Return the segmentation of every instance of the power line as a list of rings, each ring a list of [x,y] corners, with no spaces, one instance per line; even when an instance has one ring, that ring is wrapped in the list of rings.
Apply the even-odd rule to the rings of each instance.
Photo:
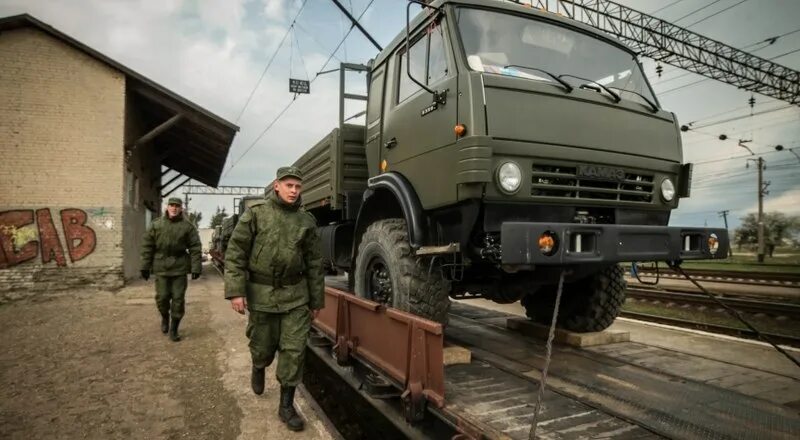
[[[298,23],[295,23],[296,28],[300,30],[306,34],[308,36],[321,48],[327,51],[329,49],[322,43],[312,34],[303,26],[302,26],[300,22],[296,22]],[[340,62],[344,62],[339,58],[335,56],[334,57],[335,59]]]
[[[710,3],[687,14],[675,20],[670,20],[674,23],[676,23],[692,15],[709,7],[723,0],[715,0]]]
[[[738,120],[770,113],[787,109],[793,108],[796,106],[790,105],[781,107],[764,110],[747,115],[737,116],[717,121],[699,125],[695,126],[687,126],[691,129],[705,128]]]
[[[680,3],[685,0],[677,0],[664,6],[656,10],[651,12],[650,15],[652,15],[668,8],[676,4]]]
[[[791,51],[778,55],[774,57],[770,58],[770,60],[779,58],[798,52],[800,52],[800,48],[798,48]]]
[[[724,12],[737,6],[749,0],[740,0],[739,2],[735,4],[723,9],[703,18],[692,23],[684,27],[687,28],[691,27],[699,23],[709,19]]]
[[[261,83],[266,73],[273,62],[277,54],[283,45],[293,28],[297,19],[308,2],[308,0],[304,0],[304,1],[292,20],[290,25],[283,36],[280,42],[273,53],[255,85],[251,91],[243,107],[236,118],[236,122],[238,122],[251,101],[257,89]]]
[[[297,95],[290,101],[287,104],[246,149],[232,164],[228,171],[224,173],[223,177],[227,176],[230,172],[239,162],[260,140],[275,124],[289,109],[296,100],[297,96]],[[313,84],[316,79],[319,78],[320,74],[331,60],[335,54],[352,31],[355,26],[354,24],[336,47],[314,77],[309,84]],[[371,0],[356,20],[360,20],[373,4],[375,0]]]

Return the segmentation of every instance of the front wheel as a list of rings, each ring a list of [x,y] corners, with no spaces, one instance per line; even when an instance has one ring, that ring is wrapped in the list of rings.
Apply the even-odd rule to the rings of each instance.
[[[625,299],[626,284],[621,267],[614,265],[606,268],[595,274],[573,283],[564,284],[557,323],[557,327],[576,332],[592,332],[601,331],[609,327],[619,315]],[[523,297],[522,304],[526,310],[526,315],[533,321],[549,326],[551,322],[557,286],[545,286],[534,294]]]
[[[377,221],[366,229],[358,249],[354,273],[354,290],[358,296],[438,322],[445,323],[450,304],[449,297],[450,283],[442,278],[438,271],[429,272],[427,267],[416,257],[409,243],[406,225],[404,219],[386,219]]]

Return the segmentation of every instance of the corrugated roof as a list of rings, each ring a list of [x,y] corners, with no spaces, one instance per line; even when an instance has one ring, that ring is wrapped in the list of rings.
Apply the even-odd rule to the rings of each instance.
[[[62,32],[28,14],[0,18],[0,31],[29,27],[35,28],[73,47],[123,73],[126,77],[127,92],[135,94],[134,103],[138,108],[145,108],[147,121],[152,129],[177,114],[182,117],[172,126],[154,139],[152,143],[162,154],[162,164],[189,177],[211,186],[217,186],[233,139],[239,127],[217,115],[158,84],[146,77]]]

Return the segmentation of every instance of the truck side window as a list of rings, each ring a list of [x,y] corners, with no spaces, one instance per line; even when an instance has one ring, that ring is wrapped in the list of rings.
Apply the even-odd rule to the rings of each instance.
[[[369,96],[367,106],[367,123],[370,124],[379,118],[381,114],[381,106],[383,94],[383,70],[373,76],[371,82],[369,89]]]
[[[448,72],[446,52],[443,36],[443,30],[442,26],[436,26],[431,29],[430,34],[429,62],[427,80],[427,84],[431,84],[446,76]]]
[[[410,62],[411,74],[420,81],[424,81],[426,73],[426,62],[427,36],[419,39],[410,46]],[[403,101],[421,89],[418,85],[411,80],[406,71],[406,52],[398,54],[399,60],[398,64],[399,68],[398,103]]]

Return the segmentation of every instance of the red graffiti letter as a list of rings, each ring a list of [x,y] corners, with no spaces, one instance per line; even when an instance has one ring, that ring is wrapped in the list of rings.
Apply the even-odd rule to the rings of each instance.
[[[39,233],[42,263],[47,264],[54,258],[58,266],[62,267],[67,265],[62,245],[61,245],[58,234],[54,225],[49,208],[36,210],[36,215]]]
[[[94,251],[96,244],[96,234],[91,228],[85,225],[87,219],[87,215],[84,211],[77,209],[66,209],[61,211],[61,218],[68,250],[72,263],[84,258]]]
[[[32,259],[36,257],[38,250],[38,241],[32,240],[25,243],[17,243],[23,246],[17,250],[15,244],[15,235],[20,228],[33,223],[33,210],[13,210],[0,213],[0,268],[5,268],[12,267]]]

